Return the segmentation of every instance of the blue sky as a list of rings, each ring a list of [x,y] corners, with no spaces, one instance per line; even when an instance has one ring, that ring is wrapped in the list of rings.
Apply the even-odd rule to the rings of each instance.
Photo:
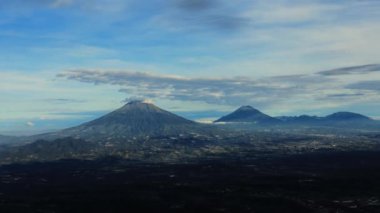
[[[380,2],[376,0],[337,0],[329,1],[275,0],[271,1],[257,0],[153,0],[149,1],[119,0],[1,0],[0,6],[0,98],[2,107],[0,113],[0,134],[27,134],[63,128],[89,120],[121,106],[125,100],[137,98],[151,99],[159,106],[193,119],[210,120],[243,105],[251,105],[271,115],[296,115],[303,114],[324,115],[340,110],[357,112],[380,118],[380,65],[380,43],[378,38],[380,34]]]

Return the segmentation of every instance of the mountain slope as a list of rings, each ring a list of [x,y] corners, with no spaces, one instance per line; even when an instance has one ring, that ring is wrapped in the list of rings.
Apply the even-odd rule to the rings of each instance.
[[[254,108],[250,106],[243,106],[238,109],[230,114],[226,115],[215,121],[215,123],[222,122],[247,122],[252,123],[267,124],[271,124],[280,122],[281,121],[277,119],[265,114]]]
[[[8,136],[0,135],[0,145],[10,144],[17,140],[17,137],[12,136]]]
[[[101,148],[98,144],[78,139],[68,138],[63,138],[50,141],[38,140],[32,143],[17,147],[14,147],[6,149],[0,153],[0,163],[20,162],[39,161],[52,161],[62,159],[72,159],[76,158],[81,159],[86,159],[91,157]]]

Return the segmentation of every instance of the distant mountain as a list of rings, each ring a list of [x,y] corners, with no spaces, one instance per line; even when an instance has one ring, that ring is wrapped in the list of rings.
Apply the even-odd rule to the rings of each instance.
[[[243,106],[238,109],[230,114],[226,115],[215,121],[214,120],[215,123],[222,122],[242,122],[249,123],[266,124],[270,124],[279,123],[280,121],[281,120],[272,117],[263,113],[256,109],[250,106]]]
[[[9,136],[0,135],[0,145],[10,144],[11,143],[17,139],[17,137]]]
[[[325,117],[325,120],[332,121],[340,121],[338,122],[345,121],[372,121],[374,120],[366,116],[360,114],[349,112],[336,112],[338,113],[334,113]]]
[[[323,117],[314,116],[306,115],[302,115],[300,116],[287,116],[275,117],[278,119],[282,121],[284,125],[290,124],[301,125],[317,125],[322,124],[325,118]]]
[[[54,133],[47,134],[39,136],[40,139],[51,139],[68,137],[79,138],[92,141],[106,140],[115,140],[127,138],[139,137],[156,136],[175,135],[201,131],[205,131],[204,125],[191,121],[162,109],[150,103],[147,103],[143,101],[133,101],[126,104],[121,108],[90,122],[78,126]]]
[[[8,140],[8,137],[6,136],[0,135],[0,144],[1,144]]]
[[[283,116],[275,117],[278,119],[284,122],[285,123],[295,123],[300,124],[313,123],[317,123],[321,122],[324,118],[323,117],[313,116],[306,115],[302,115],[300,116]]]
[[[334,113],[325,117],[311,116],[307,115],[295,116],[286,116],[272,117],[263,113],[256,109],[250,106],[243,106],[238,109],[232,113],[222,117],[214,122],[216,123],[220,122],[231,123],[250,123],[270,125],[280,125],[284,126],[291,125],[314,126],[318,126],[350,128],[364,128],[371,127],[380,128],[380,122],[374,120],[366,116],[357,113],[349,112],[340,112]]]
[[[357,113],[347,112],[339,112],[323,117],[303,115],[301,116],[286,116],[276,117],[283,122],[284,125],[293,125],[314,126],[336,127],[349,128],[357,128],[376,127],[380,127],[379,122],[376,121],[366,116]]]

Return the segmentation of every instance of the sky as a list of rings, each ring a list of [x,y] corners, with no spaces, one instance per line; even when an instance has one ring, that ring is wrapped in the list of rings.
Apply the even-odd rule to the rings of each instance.
[[[380,1],[374,0],[215,0],[0,0],[0,134],[32,134],[66,128],[95,118],[122,106],[126,102],[135,99],[150,99],[160,107],[192,119],[205,121],[215,119],[243,105],[250,105],[272,116],[306,114],[323,116],[337,111],[352,111],[380,119]]]

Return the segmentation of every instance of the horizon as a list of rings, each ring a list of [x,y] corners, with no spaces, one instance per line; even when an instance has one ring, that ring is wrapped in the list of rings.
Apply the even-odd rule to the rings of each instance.
[[[283,116],[310,115],[323,116],[340,111],[355,112],[376,119],[380,119],[380,45],[377,38],[380,33],[380,2],[371,0],[336,0],[332,1],[318,0],[311,2],[283,0],[268,1],[258,0],[241,0],[234,2],[223,0],[155,0],[148,3],[135,0],[80,0],[30,0],[26,2],[21,0],[4,0],[0,5],[0,57],[0,99],[3,107],[0,113],[0,134],[32,134],[71,127],[93,119],[112,111],[128,100],[149,99],[162,108],[192,120],[204,121],[218,118],[235,110],[242,105],[249,105],[271,116]]]
[[[155,105],[154,101],[148,100],[137,99],[135,100],[129,100],[122,105],[118,108],[111,111],[97,112],[85,120],[77,120],[70,126],[54,129],[46,129],[30,131],[24,131],[26,132],[19,131],[11,132],[13,131],[5,132],[5,134],[0,134],[0,136],[31,136],[35,135],[55,132],[69,128],[75,127],[89,122],[99,118],[105,116],[122,108],[130,104],[137,103],[152,105],[158,107],[163,110],[166,110]],[[286,115],[274,116],[267,114],[259,109],[257,109],[249,105],[243,105],[230,112],[207,112],[212,115],[216,113],[221,114],[217,117],[207,117],[205,113],[200,119],[199,116],[195,115],[191,112],[185,112],[173,113],[175,114],[189,120],[194,121],[198,123],[209,124],[216,124],[214,125],[226,124],[226,122],[222,122],[214,123],[216,121],[224,116],[232,114],[236,111],[243,107],[249,107],[255,110],[257,110],[261,113],[268,115],[273,118],[284,117],[292,117],[309,116],[313,117],[315,116],[321,118],[327,117],[336,113],[351,113],[358,114],[354,112],[340,111],[334,112],[330,114],[322,115],[317,116],[312,114],[308,115],[304,114],[296,115]],[[380,121],[380,119],[372,117],[368,117],[376,121]],[[168,111],[172,113],[174,112]],[[67,125],[67,123],[64,124]]]

